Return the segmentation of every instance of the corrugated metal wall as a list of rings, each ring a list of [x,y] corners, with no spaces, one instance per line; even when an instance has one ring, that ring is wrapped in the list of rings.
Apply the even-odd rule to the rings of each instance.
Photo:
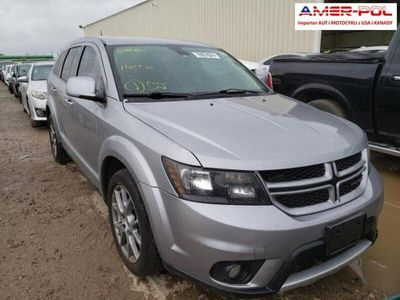
[[[305,0],[298,1],[292,0],[151,0],[117,14],[88,25],[84,29],[87,36],[99,35],[120,36],[141,36],[170,38],[202,42],[208,43],[222,48],[239,58],[257,61],[262,58],[276,53],[297,51],[306,52],[314,51],[316,37],[318,33],[310,31],[294,31],[294,2],[313,2]]]

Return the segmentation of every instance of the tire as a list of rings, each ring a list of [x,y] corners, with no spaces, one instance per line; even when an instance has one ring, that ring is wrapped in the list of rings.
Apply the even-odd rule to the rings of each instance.
[[[31,119],[31,126],[34,128],[40,127],[42,124],[40,121],[36,121]]]
[[[134,274],[138,276],[147,276],[155,274],[162,269],[162,264],[154,239],[144,204],[137,187],[132,177],[125,168],[116,172],[111,178],[108,186],[107,197],[110,224],[115,245],[122,260],[126,267]],[[120,199],[118,202],[118,194]],[[124,198],[123,193],[126,193]],[[125,201],[121,200],[125,198]]]
[[[31,115],[29,101],[28,97],[26,97],[26,102],[27,110],[27,114],[30,118]]]
[[[13,95],[13,89],[11,83],[10,83],[8,87],[8,89],[11,95],[12,93]]]
[[[329,99],[316,99],[318,100],[313,100],[307,103],[310,105],[321,110],[332,114],[345,119],[348,119],[348,116],[345,110],[341,105],[334,101]]]
[[[71,160],[70,159],[70,158],[60,142],[56,134],[54,124],[50,113],[48,117],[49,138],[51,149],[51,151],[53,155],[54,160],[58,163],[63,164]]]

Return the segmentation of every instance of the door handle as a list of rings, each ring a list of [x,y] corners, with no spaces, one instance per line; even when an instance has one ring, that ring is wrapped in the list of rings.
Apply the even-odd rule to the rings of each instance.
[[[400,75],[394,75],[392,79],[395,81],[400,81]]]

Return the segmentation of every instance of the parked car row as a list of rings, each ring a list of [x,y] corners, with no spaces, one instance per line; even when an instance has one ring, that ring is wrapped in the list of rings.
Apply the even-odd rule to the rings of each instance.
[[[47,121],[46,112],[46,103],[48,94],[46,80],[54,64],[52,61],[47,61],[43,62],[7,63],[0,63],[1,73],[0,79],[8,86],[8,90],[22,103],[24,111],[27,113],[30,119],[32,127],[38,127]]]

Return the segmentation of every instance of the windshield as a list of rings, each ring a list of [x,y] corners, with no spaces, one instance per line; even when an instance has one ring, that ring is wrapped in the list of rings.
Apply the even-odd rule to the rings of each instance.
[[[183,94],[197,95],[215,93],[225,90],[237,90],[250,91],[256,93],[265,93],[269,90],[243,66],[222,50],[212,48],[174,45],[141,45],[137,46],[117,46],[111,47],[109,53],[119,80],[119,86],[121,93],[127,97],[132,94],[138,96],[154,93]]]
[[[46,80],[48,77],[53,67],[53,65],[44,65],[40,66],[35,66],[33,69],[32,73],[31,78],[33,81]]]
[[[24,76],[28,73],[29,67],[30,69],[31,64],[23,64],[19,66],[18,71],[18,76]]]

